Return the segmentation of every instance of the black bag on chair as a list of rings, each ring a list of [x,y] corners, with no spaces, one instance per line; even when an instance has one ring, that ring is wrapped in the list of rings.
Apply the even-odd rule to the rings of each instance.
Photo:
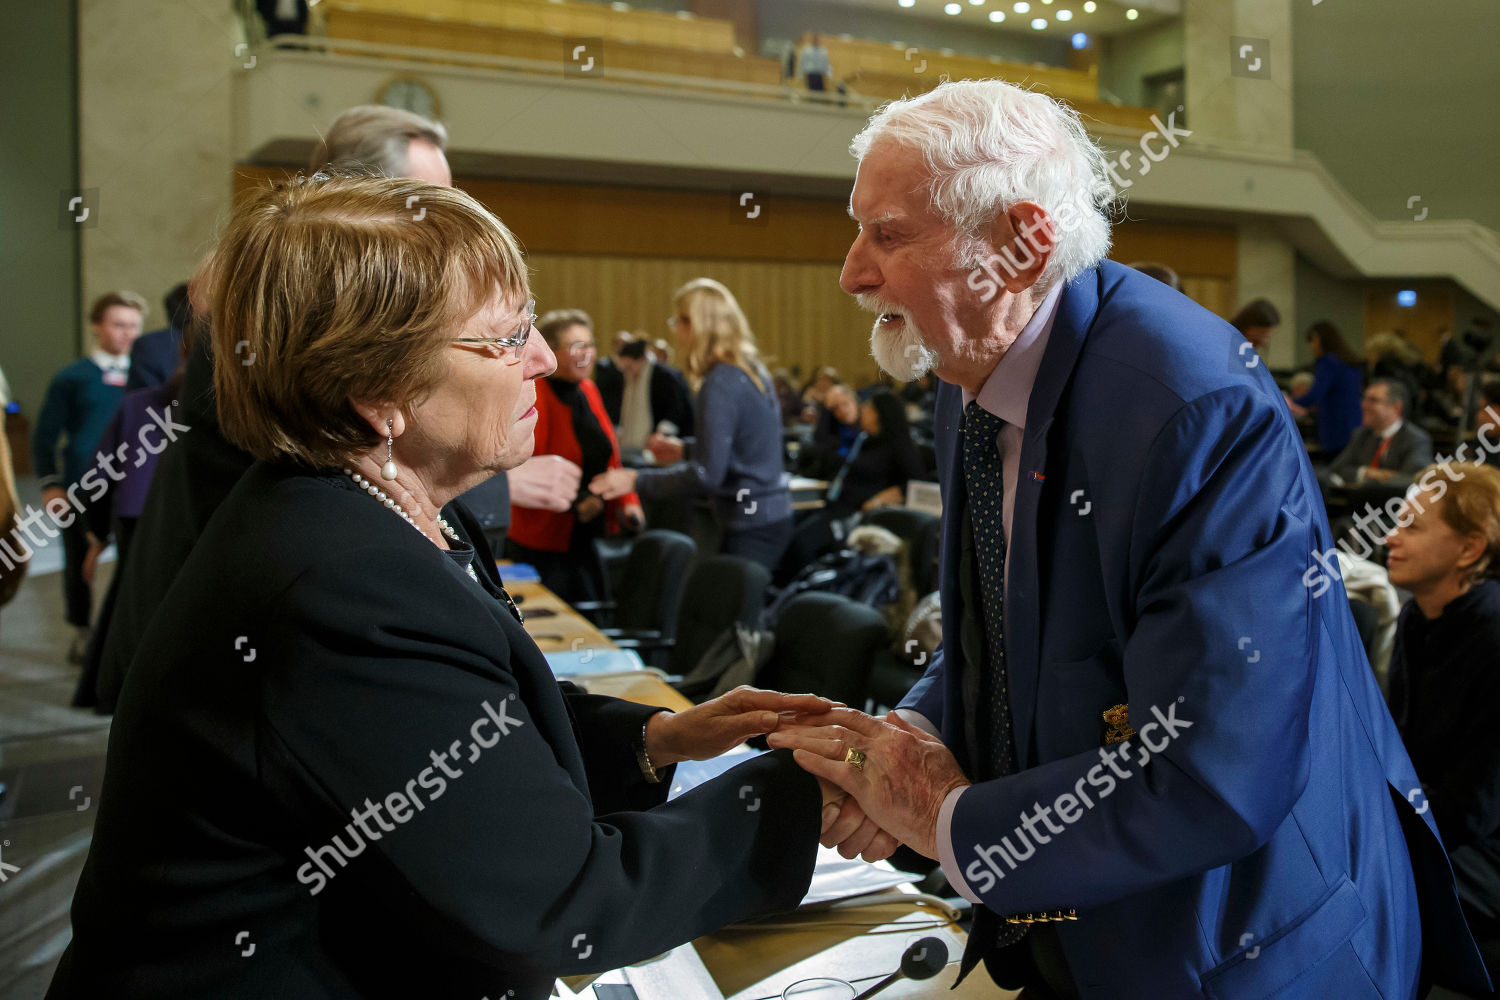
[[[896,558],[885,554],[865,554],[845,549],[824,556],[805,568],[776,598],[763,614],[763,626],[773,628],[787,602],[799,594],[814,591],[836,594],[881,609],[900,600],[901,582]]]
[[[699,704],[721,695],[742,684],[753,684],[761,669],[770,659],[774,646],[774,636],[769,632],[756,631],[736,623],[723,632],[711,643],[692,670],[673,685],[682,695]]]

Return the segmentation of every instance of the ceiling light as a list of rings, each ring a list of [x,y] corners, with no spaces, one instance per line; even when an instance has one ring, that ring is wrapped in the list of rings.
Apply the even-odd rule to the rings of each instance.
[[[969,0],[969,3],[974,6],[983,6],[986,0]]]
[[[1044,30],[1048,25],[1047,19],[1038,17],[1032,20],[1031,27],[1035,30]]]
[[[1000,23],[1004,21],[1006,16],[1003,11],[996,10],[989,13],[989,20],[994,23]]]
[[[1417,303],[1417,292],[1414,290],[1402,290],[1397,293],[1397,300],[1398,306],[1405,308],[1414,307]]]
[[[1087,34],[1082,32],[1078,32],[1071,36],[1071,42],[1073,49],[1082,51],[1088,47],[1089,40]]]
[[[1061,9],[1055,13],[1058,21],[1070,21],[1073,17],[1073,13],[1067,9]]]
[[[1133,21],[1139,17],[1139,12],[1136,8],[1131,8],[1126,11],[1126,19]]]
[[[1018,14],[1024,14],[1029,12],[1031,8],[1029,3],[1024,0],[1019,0],[1014,5],[1013,10]]]
[[[963,8],[959,3],[953,2],[946,5],[944,9],[945,13],[951,16],[959,14]]]
[[[912,8],[915,4],[915,0],[898,0],[899,6],[906,8]]]
[[[1083,9],[1085,13],[1094,13],[1097,9],[1097,4],[1092,0],[1088,0],[1083,5]]]

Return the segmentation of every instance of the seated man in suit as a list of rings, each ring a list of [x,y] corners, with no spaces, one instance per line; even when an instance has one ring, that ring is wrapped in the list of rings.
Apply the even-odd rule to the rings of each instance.
[[[962,974],[983,961],[996,982],[1038,998],[1419,998],[1432,978],[1488,989],[1432,816],[1412,805],[1421,787],[1365,659],[1343,586],[1299,587],[1332,540],[1300,434],[1264,364],[1248,364],[1236,329],[1154,279],[1104,259],[1110,239],[1105,161],[1075,112],[1042,94],[989,80],[952,82],[883,108],[852,144],[860,161],[849,210],[861,229],[843,266],[842,287],[878,316],[870,341],[878,364],[899,379],[939,375],[935,430],[944,512],[941,562],[945,643],[920,682],[884,722],[847,708],[770,739],[815,774],[841,784],[864,810],[829,827],[852,850],[881,829],[940,864],[954,889],[977,904]]]
[[[650,357],[645,340],[633,339],[619,347],[614,364],[622,377],[612,380],[607,377],[599,383],[606,410],[617,427],[621,452],[639,453],[644,450],[649,439],[663,420],[676,426],[675,436],[689,437],[694,435],[691,397],[684,378],[673,368],[656,362]]]
[[[1411,484],[1413,476],[1432,461],[1434,450],[1431,438],[1425,430],[1405,418],[1411,406],[1409,392],[1404,384],[1394,378],[1376,378],[1366,389],[1361,400],[1362,426],[1355,431],[1348,444],[1329,466],[1329,478],[1333,485],[1353,487],[1369,483],[1385,484],[1401,492]]]

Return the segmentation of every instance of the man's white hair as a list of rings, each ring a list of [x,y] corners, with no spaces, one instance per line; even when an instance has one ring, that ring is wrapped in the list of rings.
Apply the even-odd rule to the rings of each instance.
[[[893,142],[921,153],[932,175],[928,193],[934,210],[957,230],[960,267],[976,266],[974,238],[1001,213],[1020,201],[1030,201],[1044,208],[1053,221],[1056,246],[1040,282],[1042,287],[1071,279],[1104,259],[1110,245],[1110,224],[1106,211],[1116,195],[1107,173],[1105,155],[1085,130],[1076,111],[1048,97],[996,79],[945,82],[926,94],[891,102],[882,108],[852,141],[851,152],[860,160],[878,143]]]

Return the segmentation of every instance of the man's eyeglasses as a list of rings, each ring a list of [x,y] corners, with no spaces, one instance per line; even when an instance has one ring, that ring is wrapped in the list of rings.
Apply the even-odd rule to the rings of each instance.
[[[500,338],[455,338],[453,344],[486,346],[499,348],[501,359],[510,365],[518,364],[521,360],[530,336],[535,329],[536,313],[536,299],[530,299],[527,304],[525,316],[521,324],[510,337]]]

